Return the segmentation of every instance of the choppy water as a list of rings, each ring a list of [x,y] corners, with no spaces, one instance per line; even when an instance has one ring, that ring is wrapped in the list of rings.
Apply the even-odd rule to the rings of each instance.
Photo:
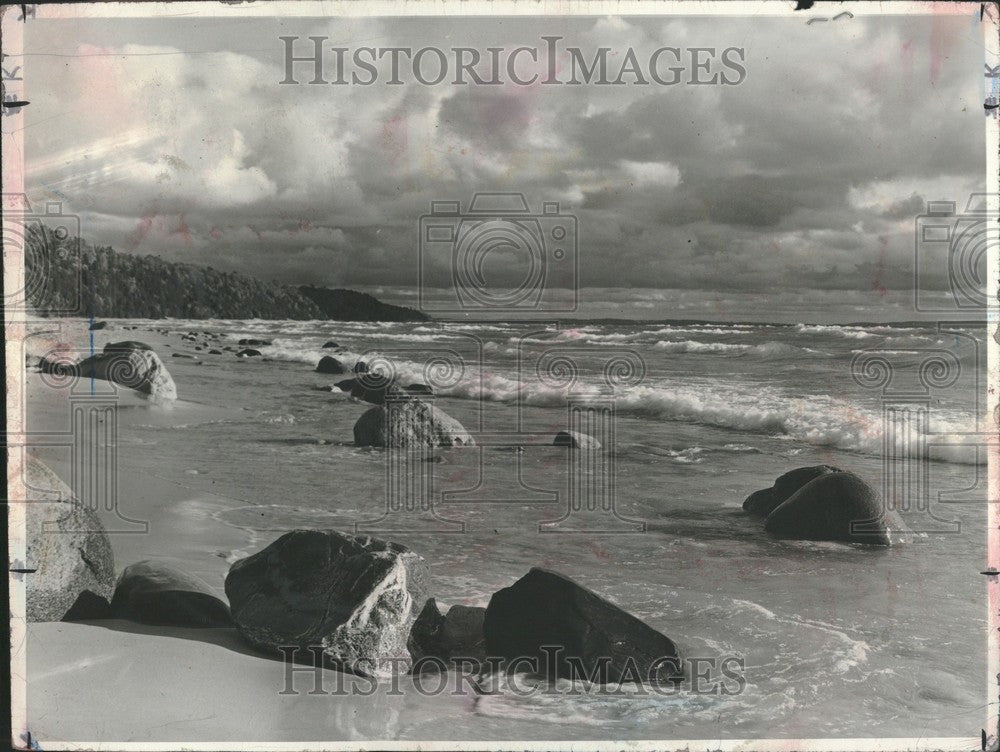
[[[246,545],[225,553],[229,561],[259,548],[293,526],[348,528],[385,514],[385,453],[353,446],[351,428],[368,405],[322,389],[343,378],[312,371],[330,338],[346,349],[343,359],[391,362],[404,382],[436,383],[436,404],[483,438],[481,447],[439,451],[433,472],[440,528],[465,524],[465,533],[418,532],[404,520],[391,536],[421,552],[431,564],[434,594],[442,604],[485,605],[491,593],[538,565],[565,572],[676,640],[684,656],[743,660],[746,686],[739,693],[617,696],[488,695],[442,724],[420,712],[397,722],[397,736],[455,739],[938,736],[977,736],[986,712],[984,564],[986,524],[984,451],[976,451],[976,434],[984,425],[980,401],[985,391],[985,338],[972,329],[945,331],[917,326],[771,326],[744,324],[591,323],[562,327],[531,324],[383,324],[316,322],[167,321],[130,324],[219,333],[231,345],[244,336],[272,339],[261,360],[205,355],[199,368],[177,362],[180,403],[169,418],[133,410],[123,417],[124,457],[178,457],[189,491],[221,495],[231,503],[212,512],[213,521],[245,531]],[[827,462],[854,471],[881,487],[883,434],[880,369],[857,360],[875,353],[891,365],[892,390],[929,388],[930,435],[935,462],[930,463],[928,494],[972,488],[903,515],[920,535],[892,549],[772,540],[740,509],[744,497],[793,467]],[[571,516],[579,533],[540,532],[540,523],[567,515],[567,452],[542,445],[567,424],[567,400],[604,404],[613,397],[618,521]],[[645,533],[609,534],[638,520],[648,525]],[[222,418],[208,414],[218,404],[237,411]],[[930,514],[961,527],[951,531]]]

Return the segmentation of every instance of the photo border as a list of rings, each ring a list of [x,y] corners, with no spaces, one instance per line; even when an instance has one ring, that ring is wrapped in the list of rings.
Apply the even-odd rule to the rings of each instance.
[[[33,19],[186,16],[190,18],[418,16],[541,16],[564,15],[599,16],[764,16],[801,18],[803,24],[832,21],[836,16],[959,15],[980,16],[985,61],[990,68],[1000,64],[1000,11],[995,3],[904,2],[816,4],[809,8],[794,11],[795,2],[651,2],[592,0],[568,0],[547,4],[517,0],[400,2],[373,0],[363,3],[338,0],[332,2],[258,2],[246,5],[201,2],[37,5],[6,5],[0,12],[5,53],[14,57],[24,50],[24,25]],[[535,742],[531,741],[415,742],[382,741],[308,742],[183,742],[143,743],[39,740],[43,749],[170,750],[181,747],[192,750],[479,750],[570,750],[581,752],[618,746],[636,750],[734,750],[795,749],[809,752],[823,750],[945,750],[996,749],[1000,743],[1000,617],[1000,510],[989,502],[984,572],[968,574],[984,578],[988,616],[987,672],[982,734],[967,737],[748,739]],[[22,746],[30,729],[26,725],[26,648],[25,595],[23,579],[8,572],[11,638],[11,696],[13,744]],[[26,431],[23,412],[25,312],[5,310],[6,402],[7,435]],[[7,195],[24,193],[23,130],[30,122],[30,108],[2,119],[3,193]],[[1000,116],[995,108],[985,116],[988,215],[1000,215],[996,190],[1000,185]],[[24,504],[8,504],[8,555],[11,562],[25,557]],[[19,458],[21,447],[6,447],[8,501],[22,501],[26,498]],[[989,499],[1000,498],[1000,466],[996,434],[991,432],[988,450]],[[21,289],[24,280],[23,247],[19,256],[4,259],[4,289]],[[1000,346],[992,335],[988,339],[987,371],[989,384],[1000,385]],[[988,259],[988,301],[998,300],[1000,259],[992,253]],[[991,417],[999,414],[1000,394],[991,389],[986,410]],[[987,326],[999,337],[998,315],[991,309]],[[30,80],[22,91],[22,99],[31,100]]]

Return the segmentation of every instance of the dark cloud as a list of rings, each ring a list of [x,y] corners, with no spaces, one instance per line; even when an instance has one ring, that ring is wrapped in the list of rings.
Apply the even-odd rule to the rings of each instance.
[[[911,284],[914,221],[929,200],[948,199],[964,206],[967,192],[983,189],[982,46],[965,15],[858,17],[847,23],[807,25],[794,18],[506,19],[502,25],[467,19],[285,19],[278,30],[270,20],[114,20],[67,22],[38,19],[32,39],[45,39],[45,51],[81,57],[32,57],[32,105],[25,134],[29,190],[34,201],[57,200],[80,215],[84,234],[98,242],[294,283],[413,286],[419,264],[419,219],[436,199],[469,200],[476,191],[521,191],[534,211],[550,200],[577,217],[581,282],[589,285],[734,290],[856,290],[868,294]],[[277,85],[284,75],[278,34],[330,36],[330,45],[508,47],[538,43],[543,34],[561,34],[564,46],[637,48],[640,60],[658,46],[745,47],[748,74],[739,86],[292,86]],[[449,284],[451,268],[444,262],[430,270],[430,284]]]

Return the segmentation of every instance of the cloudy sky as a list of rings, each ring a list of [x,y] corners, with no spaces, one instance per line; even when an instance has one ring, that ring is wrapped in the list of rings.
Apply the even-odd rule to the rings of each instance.
[[[798,295],[814,290],[825,299],[845,294],[873,301],[911,289],[915,220],[929,199],[966,202],[970,193],[984,190],[983,51],[977,5],[974,15],[860,18],[806,25],[803,18],[599,18],[330,20],[286,19],[39,20],[27,25],[25,155],[30,199],[59,201],[80,215],[84,237],[122,250],[238,270],[287,283],[406,288],[416,284],[418,221],[432,200],[468,200],[475,191],[521,191],[535,209],[550,200],[577,216],[581,287],[653,288]],[[644,55],[661,46],[745,48],[746,79],[739,85],[503,86],[441,84],[285,86],[282,35],[328,36],[330,46],[540,47],[542,35],[558,35],[589,53],[608,46],[613,61],[631,47]],[[433,284],[448,283],[444,262],[429,275]]]

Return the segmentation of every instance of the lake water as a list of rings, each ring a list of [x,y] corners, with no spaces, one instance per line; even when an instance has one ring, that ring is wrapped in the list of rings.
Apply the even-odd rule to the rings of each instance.
[[[538,565],[567,574],[673,638],[684,657],[741,661],[744,686],[667,696],[638,692],[609,695],[497,691],[440,718],[426,699],[405,693],[386,733],[395,738],[465,739],[977,736],[984,719],[986,619],[983,567],[986,535],[985,452],[976,448],[985,390],[985,338],[973,329],[941,330],[914,325],[840,326],[598,322],[571,325],[174,320],[113,322],[117,326],[170,329],[172,349],[196,355],[202,364],[160,353],[177,381],[180,400],[172,410],[141,408],[120,411],[121,467],[169,475],[188,499],[213,499],[189,505],[194,527],[240,542],[214,551],[191,547],[177,558],[219,585],[229,564],[297,526],[369,530],[409,545],[429,561],[433,594],[442,605],[486,605],[491,594]],[[774,540],[740,507],[745,497],[795,467],[826,463],[854,472],[883,488],[883,405],[901,392],[926,395],[931,462],[925,464],[930,508],[902,508],[914,532],[907,543],[889,548]],[[369,406],[329,387],[343,378],[313,371],[329,339],[339,343],[343,362],[391,363],[403,383],[432,383],[436,405],[461,421],[480,442],[476,448],[439,449],[414,474],[430,485],[435,514],[387,510],[386,452],[353,446],[352,426]],[[555,432],[587,418],[606,448],[596,463],[571,465],[572,453],[550,445]],[[270,340],[259,359],[210,354],[173,335],[191,331],[218,334],[213,347],[252,337]],[[894,475],[921,453],[919,436],[894,445]],[[573,508],[582,494],[597,494],[595,512]],[[892,370],[890,386],[878,381],[883,360]]]

